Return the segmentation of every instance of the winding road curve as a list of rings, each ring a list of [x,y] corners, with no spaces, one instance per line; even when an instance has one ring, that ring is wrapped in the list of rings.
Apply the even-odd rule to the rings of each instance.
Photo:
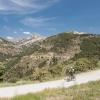
[[[60,88],[64,87],[66,88],[71,86],[80,84],[90,82],[88,81],[93,81],[100,80],[100,70],[96,70],[94,71],[89,72],[78,74],[76,76],[76,80],[74,81],[66,82],[66,80],[62,79],[63,80],[58,80],[46,82],[34,84],[22,85],[18,86],[4,87],[0,88],[0,97],[2,98],[9,97],[7,98],[13,97],[17,95],[21,95],[29,93],[34,93],[42,91],[45,89],[52,88]]]

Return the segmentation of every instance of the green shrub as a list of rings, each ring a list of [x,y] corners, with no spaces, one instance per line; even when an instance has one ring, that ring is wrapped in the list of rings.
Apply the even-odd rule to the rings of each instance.
[[[14,77],[11,78],[7,81],[11,83],[16,83],[18,80],[18,78]]]
[[[81,58],[77,60],[75,66],[76,73],[77,72],[83,72],[89,70],[95,69],[97,66],[96,62],[97,63],[95,60],[86,58]]]
[[[4,64],[2,63],[0,63],[0,77],[4,74],[5,68]]]

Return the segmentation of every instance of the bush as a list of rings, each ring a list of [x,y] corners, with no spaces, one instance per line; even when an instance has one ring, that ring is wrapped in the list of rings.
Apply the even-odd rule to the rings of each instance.
[[[83,71],[91,70],[97,67],[97,62],[95,60],[91,59],[83,58],[81,58],[77,60],[75,66],[75,71],[78,72],[85,72]]]
[[[0,77],[4,74],[5,68],[6,67],[2,64],[4,63],[0,63]]]
[[[11,83],[16,83],[18,80],[18,78],[14,77],[11,78],[7,81]]]
[[[100,61],[97,62],[97,67],[99,67],[100,69]]]

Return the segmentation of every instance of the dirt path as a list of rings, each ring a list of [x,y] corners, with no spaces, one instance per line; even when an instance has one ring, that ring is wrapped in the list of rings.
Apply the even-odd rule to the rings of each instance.
[[[93,81],[100,80],[100,70],[96,70],[94,71],[83,73],[76,75],[76,80],[74,81],[66,82],[66,80],[62,79],[63,80],[58,80],[46,82],[34,84],[24,85],[17,86],[7,87],[0,88],[0,97],[13,97],[13,96],[25,94],[30,93],[35,93],[43,90],[49,88],[59,88],[66,87],[66,88],[70,86],[72,86],[78,84],[87,83],[89,81]]]

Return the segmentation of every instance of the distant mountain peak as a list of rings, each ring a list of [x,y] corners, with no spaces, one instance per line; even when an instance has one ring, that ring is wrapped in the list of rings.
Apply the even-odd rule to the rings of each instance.
[[[73,31],[73,34],[86,34],[88,33],[84,32]]]
[[[26,46],[38,41],[43,40],[46,38],[46,37],[39,34],[33,33],[35,34],[33,34],[30,36],[29,36],[17,41],[16,43],[20,45],[18,46]]]

